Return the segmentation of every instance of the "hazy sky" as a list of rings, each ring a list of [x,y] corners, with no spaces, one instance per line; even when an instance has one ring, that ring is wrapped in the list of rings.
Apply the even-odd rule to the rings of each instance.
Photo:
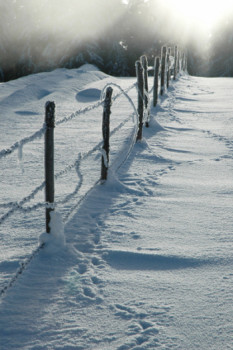
[[[17,38],[34,34],[40,36],[44,34],[50,34],[76,40],[99,36],[117,21],[123,14],[127,6],[119,6],[119,0],[8,0],[0,0],[0,9],[1,27],[4,27],[4,23],[8,22],[7,32],[9,36]],[[167,15],[171,22],[171,29],[167,24],[167,31],[175,32],[176,26],[178,31],[183,27],[185,31],[193,31],[193,27],[199,33],[210,33],[215,24],[219,22],[226,15],[233,10],[233,0],[144,0],[152,2],[152,14],[154,9],[157,18]],[[128,0],[133,3],[138,0]],[[126,4],[127,0],[122,0]]]
[[[233,9],[233,0],[161,0],[162,3],[170,7],[171,11],[182,20],[187,21],[192,24],[193,23],[199,26],[200,29],[204,31],[211,31],[214,27],[219,21],[227,16]]]
[[[67,56],[73,49],[78,47],[80,43],[85,42],[89,39],[99,38],[111,28],[117,31],[118,20],[124,15],[127,9],[126,3],[134,3],[139,0],[0,0],[0,26],[1,32],[0,41],[1,59],[5,62],[11,62],[16,55],[23,58],[34,51],[34,56],[40,56],[41,60],[50,58]],[[152,33],[163,34],[163,39],[181,43],[194,42],[199,40],[199,46],[204,48],[215,25],[233,13],[233,0],[143,0],[150,3],[151,7],[148,13],[156,18],[152,25]],[[147,18],[141,18],[141,20],[147,22]],[[135,32],[138,26],[135,25]]]
[[[44,33],[51,34],[64,37],[75,36],[82,38],[86,37],[99,35],[121,17],[124,11],[126,6],[119,7],[115,4],[119,4],[119,0],[8,0],[0,0],[0,11],[1,27],[7,29],[8,34],[17,38],[24,36],[26,37],[27,33],[40,35]],[[6,23],[9,26],[6,28]]]

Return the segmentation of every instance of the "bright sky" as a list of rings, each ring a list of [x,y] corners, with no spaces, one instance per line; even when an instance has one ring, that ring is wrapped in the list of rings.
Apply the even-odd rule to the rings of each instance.
[[[174,10],[174,14],[179,14],[179,17],[184,17],[188,21],[196,23],[205,30],[211,30],[217,22],[229,13],[233,8],[233,0],[161,0],[164,4],[164,2],[168,3],[169,7]]]

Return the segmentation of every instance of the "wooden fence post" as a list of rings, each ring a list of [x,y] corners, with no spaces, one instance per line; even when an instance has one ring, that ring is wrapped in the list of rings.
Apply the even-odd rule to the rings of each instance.
[[[174,51],[174,72],[173,79],[176,80],[177,70],[177,58],[178,58],[177,56],[178,50],[177,46],[175,46]]]
[[[184,69],[185,72],[187,72],[188,56],[186,52],[185,56]]]
[[[103,114],[102,125],[103,145],[102,149],[103,149],[104,154],[102,155],[101,166],[101,180],[107,180],[108,171],[109,163],[109,151],[110,147],[109,147],[110,127],[110,117],[111,111],[112,97],[113,89],[109,86],[106,90],[106,94],[104,104]]]
[[[144,76],[144,103],[145,109],[147,113],[147,116],[145,126],[148,127],[149,127],[149,123],[150,111],[148,107],[149,100],[148,97],[148,61],[146,56],[144,54],[141,58],[141,63],[143,68]]]
[[[165,80],[166,64],[166,56],[167,48],[168,47],[164,46],[162,48],[161,66],[161,87],[160,91],[161,97],[164,93],[165,87]]]
[[[171,48],[168,48],[167,55],[167,89],[169,88],[170,78],[170,62]]]
[[[186,64],[186,56],[185,52],[183,52],[182,57],[182,69],[184,73],[186,70],[185,68]]]
[[[160,58],[158,57],[155,58],[154,67],[154,78],[153,95],[153,106],[156,107],[158,99],[158,92],[159,76],[160,60]]]
[[[45,199],[46,203],[54,203],[54,139],[55,117],[55,106],[54,102],[50,102],[48,101],[45,105],[45,123],[46,127],[45,136]],[[49,225],[50,219],[50,212],[55,209],[51,208],[46,208],[46,232],[50,234],[50,229]]]
[[[177,54],[177,72],[179,75],[180,71],[180,52],[178,49]]]
[[[143,69],[142,65],[140,61],[137,61],[136,64],[137,85],[138,87],[138,107],[139,123],[138,128],[137,141],[142,139],[142,132],[143,122],[144,104],[144,84]]]

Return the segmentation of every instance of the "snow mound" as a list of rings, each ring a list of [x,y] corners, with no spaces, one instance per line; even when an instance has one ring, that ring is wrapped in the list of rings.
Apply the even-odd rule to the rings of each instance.
[[[101,95],[101,90],[96,88],[89,88],[84,90],[83,90],[77,93],[76,98],[78,102],[82,102],[85,103],[99,100]]]
[[[84,72],[100,71],[95,65],[89,64],[85,64],[83,65],[78,69]]]
[[[63,223],[61,214],[59,212],[51,211],[50,214],[51,219],[49,225],[51,231],[49,234],[45,232],[40,236],[40,243],[43,244],[43,242],[46,246],[47,251],[51,252],[52,253],[63,248],[66,244],[66,241],[64,231],[64,225]]]

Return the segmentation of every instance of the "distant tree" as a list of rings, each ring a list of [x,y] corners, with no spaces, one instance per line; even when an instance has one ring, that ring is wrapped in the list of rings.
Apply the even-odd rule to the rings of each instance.
[[[149,65],[153,65],[154,57],[160,54],[160,47],[165,44],[172,47],[180,42],[179,32],[172,29],[177,27],[176,20],[172,22],[165,7],[161,11],[161,0],[130,0],[126,3],[121,0],[58,0],[42,0],[38,1],[20,0],[8,0],[0,2],[0,27],[1,31],[0,46],[0,78],[6,80],[13,79],[23,75],[54,69],[58,67],[76,68],[85,63],[94,64],[107,73],[118,76],[135,75],[135,62],[141,55],[146,54],[149,60]],[[196,74],[196,66],[200,67],[194,49],[190,49],[190,69]]]
[[[128,65],[127,58],[126,48],[124,47],[122,42],[119,42],[115,41],[111,46],[111,48],[109,49],[105,58],[106,62],[105,69],[108,74],[116,76],[129,76],[130,74],[130,70]]]
[[[233,24],[231,19],[232,17],[229,13],[229,17],[222,21],[216,29],[212,36],[211,45],[210,63],[210,67],[209,74],[212,76],[233,76]]]

